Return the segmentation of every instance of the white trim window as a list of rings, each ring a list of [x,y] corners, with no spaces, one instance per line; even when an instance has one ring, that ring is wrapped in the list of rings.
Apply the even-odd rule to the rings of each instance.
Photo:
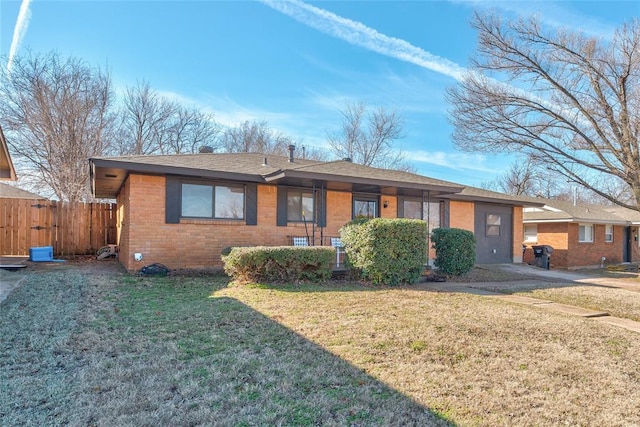
[[[527,242],[534,243],[532,242],[537,242],[538,238],[537,233],[537,224],[524,224],[524,241]]]
[[[605,225],[605,242],[610,243],[612,243],[614,240],[614,229],[613,225]]]
[[[594,231],[594,227],[593,224],[579,224],[579,236],[578,241],[581,243],[589,243],[593,242]]]

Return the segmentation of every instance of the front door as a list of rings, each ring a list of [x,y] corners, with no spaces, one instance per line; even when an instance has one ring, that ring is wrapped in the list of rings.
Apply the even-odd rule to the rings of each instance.
[[[476,264],[485,264],[510,263],[513,261],[513,228],[512,224],[513,212],[513,208],[509,206],[503,206],[475,203],[475,222],[476,252]]]

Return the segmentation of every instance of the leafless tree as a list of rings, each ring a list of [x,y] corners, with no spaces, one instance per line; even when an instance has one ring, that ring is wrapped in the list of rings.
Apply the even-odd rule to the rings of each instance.
[[[458,147],[469,151],[512,152],[523,153],[555,172],[612,202],[633,209],[640,210],[640,20],[634,19],[619,28],[611,39],[594,39],[570,30],[546,31],[535,18],[503,23],[497,16],[476,14],[472,25],[479,32],[479,44],[473,70],[454,88],[448,91],[448,100],[452,103],[451,119],[455,127],[454,140]],[[633,203],[618,199],[606,189],[607,177],[625,182],[633,195]],[[510,85],[496,81],[492,77],[505,76]]]
[[[77,201],[90,199],[89,176],[87,169],[87,158],[105,153],[110,140],[111,118],[109,111],[112,100],[111,80],[107,72],[73,57],[63,58],[57,53],[35,54],[29,52],[24,56],[16,58],[10,73],[3,68],[0,75],[0,113],[8,142],[16,155],[16,162],[22,166],[20,173],[42,192],[50,190],[59,199],[65,201]]]
[[[493,181],[485,184],[485,188],[493,189],[508,194],[530,196],[536,196],[541,182],[547,179],[529,159],[524,161],[515,161],[504,174],[498,177]]]
[[[236,126],[227,128],[222,134],[222,150],[226,152],[235,153],[251,152],[256,153],[286,155],[288,145],[295,144],[293,139],[271,129],[266,121],[257,121],[246,121]]]
[[[388,111],[382,107],[378,107],[370,112],[366,104],[362,102],[348,103],[341,112],[343,118],[340,132],[328,135],[328,141],[334,155],[340,158],[350,158],[353,162],[369,166],[412,171],[413,169],[407,161],[405,154],[394,147],[394,143],[402,138],[403,126],[403,119],[394,111]]]
[[[157,154],[173,154],[197,152],[202,145],[207,145],[215,148],[220,127],[215,121],[213,115],[206,114],[196,109],[190,109],[167,99],[153,90],[147,82],[142,82],[125,90],[122,109],[120,113],[119,142],[119,154],[132,154],[136,155]]]

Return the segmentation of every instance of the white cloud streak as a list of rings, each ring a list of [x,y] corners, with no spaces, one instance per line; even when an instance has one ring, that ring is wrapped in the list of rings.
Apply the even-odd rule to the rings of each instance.
[[[460,81],[467,70],[459,65],[449,60],[432,54],[403,40],[385,35],[363,24],[337,15],[329,11],[312,6],[297,0],[290,1],[262,0],[264,4],[308,26],[352,44],[380,54],[402,60],[453,78]]]
[[[486,173],[495,173],[497,169],[486,166],[487,156],[476,154],[437,151],[433,152],[423,151],[413,151],[411,154],[411,160],[416,162],[434,165],[448,168],[460,171],[476,171]]]
[[[31,0],[23,0],[20,7],[19,12],[14,29],[13,36],[10,48],[7,64],[7,70],[10,74],[15,56],[26,34],[31,16],[31,12],[29,8]]]

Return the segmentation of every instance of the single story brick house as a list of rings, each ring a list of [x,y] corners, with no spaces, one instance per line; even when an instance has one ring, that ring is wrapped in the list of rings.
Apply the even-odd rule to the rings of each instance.
[[[543,207],[525,207],[523,215],[524,231],[523,244],[529,247],[525,252],[524,262],[534,263],[533,245],[551,245],[554,249],[551,258],[551,266],[558,268],[572,269],[628,262],[640,262],[640,243],[638,237],[638,230],[640,226],[640,212],[620,207],[579,204],[558,200],[534,199],[544,203]]]
[[[288,157],[254,153],[212,153],[90,158],[90,170],[94,196],[98,198],[115,198],[117,202],[119,259],[127,270],[136,270],[151,263],[160,262],[171,268],[222,267],[221,252],[227,246],[288,245],[301,242],[310,245],[331,245],[331,238],[339,237],[339,228],[356,217],[417,218],[427,221],[430,227],[457,227],[474,231],[478,241],[478,263],[501,263],[522,262],[522,201],[503,194],[476,189],[411,173],[367,167],[344,160],[326,162],[294,158],[294,150],[292,146]]]

